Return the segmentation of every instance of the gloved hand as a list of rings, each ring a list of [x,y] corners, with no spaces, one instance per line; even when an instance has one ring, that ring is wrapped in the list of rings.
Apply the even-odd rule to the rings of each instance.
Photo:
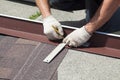
[[[49,39],[51,40],[62,39],[64,34],[61,24],[51,15],[43,19],[44,33],[48,38]]]
[[[76,30],[75,30],[66,37],[63,41],[64,43],[68,43],[66,44],[72,47],[76,47],[80,46],[86,42],[88,41],[91,36],[86,30],[84,26],[80,28]]]

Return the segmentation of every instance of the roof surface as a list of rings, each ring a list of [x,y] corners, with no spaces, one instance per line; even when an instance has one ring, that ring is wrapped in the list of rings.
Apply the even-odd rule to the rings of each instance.
[[[8,79],[13,80],[31,80],[29,79],[36,80],[52,80],[50,79],[54,77],[53,76],[60,63],[64,57],[67,52],[67,49],[64,49],[59,56],[54,59],[50,64],[44,63],[43,60],[55,47],[55,46],[43,43],[27,40],[13,37],[5,36],[1,38],[0,43],[0,78]]]
[[[120,78],[119,73],[120,75],[120,59],[118,59],[102,56],[93,54],[89,54],[86,52],[77,51],[73,50],[69,50],[65,49],[62,54],[67,54],[65,57],[65,55],[57,56],[53,62],[49,65],[42,62],[43,58],[47,56],[51,50],[55,48],[56,47],[52,45],[39,42],[27,40],[24,39],[7,36],[2,36],[1,34],[0,41],[0,78],[9,79],[24,80],[31,80],[29,79],[36,80],[51,80],[52,76],[55,75],[54,77],[55,79],[54,80],[98,80],[119,80]],[[14,0],[1,0],[0,3],[2,8],[0,8],[0,13],[27,18],[32,14],[37,11],[38,11],[37,7],[32,5],[27,5],[26,3],[14,2]],[[68,12],[56,10],[52,9],[53,13],[56,17],[61,14],[63,17],[64,15],[64,14],[69,16],[66,19],[60,16],[59,17],[61,21],[65,22],[73,20],[79,20],[79,18],[72,14],[80,15],[79,14],[81,15],[81,19],[84,19],[85,15],[84,16],[84,11],[78,12],[76,11],[72,13],[73,12]],[[62,61],[62,58],[64,58],[63,61]],[[63,62],[61,63],[60,63],[61,61]],[[60,66],[57,65],[61,64],[60,65]],[[19,9],[19,13],[18,11]],[[57,72],[56,70],[57,68]]]

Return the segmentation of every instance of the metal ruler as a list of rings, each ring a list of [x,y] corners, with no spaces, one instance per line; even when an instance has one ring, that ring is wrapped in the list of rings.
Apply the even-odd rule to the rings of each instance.
[[[56,56],[57,55],[58,55],[61,50],[65,47],[66,43],[61,43],[48,55],[43,61],[43,62],[50,63]]]
[[[50,63],[56,56],[57,55],[58,55],[60,51],[64,48],[67,43],[61,43],[48,55],[43,61],[43,62]],[[89,47],[90,43],[85,43],[81,46],[88,47]]]

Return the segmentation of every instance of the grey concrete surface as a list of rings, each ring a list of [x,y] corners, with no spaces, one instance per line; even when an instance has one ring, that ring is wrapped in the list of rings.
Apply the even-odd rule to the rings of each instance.
[[[20,0],[0,0],[0,14],[5,14],[19,17],[28,18],[30,17],[28,16],[30,16],[35,13],[37,12],[35,11],[39,11],[37,7],[33,4],[25,2],[21,1],[23,0],[18,1]]]
[[[59,10],[55,9],[51,9],[53,17],[54,16],[59,22],[60,20],[60,22],[62,25],[66,25],[75,27],[79,27],[83,26],[83,24],[87,23],[85,21],[86,13],[85,15],[85,10],[79,10],[70,12],[66,11]],[[42,16],[41,16],[36,19],[38,20],[42,20]]]
[[[39,10],[36,5],[36,4],[28,2],[24,2],[23,0],[17,0],[19,1],[15,0],[1,0],[0,3],[0,14],[5,14],[19,17],[26,18],[30,18],[28,17],[34,14],[38,11],[39,11]],[[74,11],[70,12],[53,9],[51,9],[53,16],[64,25],[74,26],[77,27],[81,27],[85,22],[84,17],[85,19],[86,14],[85,16],[85,10]],[[42,20],[42,16],[41,16],[36,20]]]
[[[120,75],[119,77],[120,71],[120,59],[111,58],[103,56],[92,54],[84,52],[77,51],[71,50],[69,50],[69,51],[64,59],[58,69],[58,80],[120,80]]]
[[[83,52],[71,50],[69,50],[69,51],[61,64],[58,69],[58,80],[120,80],[120,75],[119,77],[120,71],[120,59],[118,59],[102,56],[98,55],[90,54]],[[39,11],[35,4],[31,4],[31,3],[12,0],[0,0],[0,13],[15,16],[20,17],[27,18],[31,15],[35,13],[37,11]],[[63,24],[71,25],[79,27],[80,26],[83,24],[84,24],[85,12],[85,10],[82,10],[70,12],[62,11],[54,9],[52,9],[52,12],[53,16],[57,19]],[[42,20],[41,16],[40,15],[39,20]],[[79,25],[79,26],[76,25],[80,24]]]

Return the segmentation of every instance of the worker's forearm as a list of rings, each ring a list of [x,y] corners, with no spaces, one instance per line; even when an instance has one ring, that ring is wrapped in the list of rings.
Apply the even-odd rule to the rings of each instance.
[[[36,0],[36,3],[38,7],[42,14],[43,19],[44,18],[50,15],[51,15],[50,8],[48,2],[48,0]]]
[[[120,0],[103,0],[103,2],[100,7],[99,7],[97,11],[93,17],[85,26],[86,26],[86,30],[90,33],[92,33],[105,24],[112,16],[119,7],[120,1]]]

